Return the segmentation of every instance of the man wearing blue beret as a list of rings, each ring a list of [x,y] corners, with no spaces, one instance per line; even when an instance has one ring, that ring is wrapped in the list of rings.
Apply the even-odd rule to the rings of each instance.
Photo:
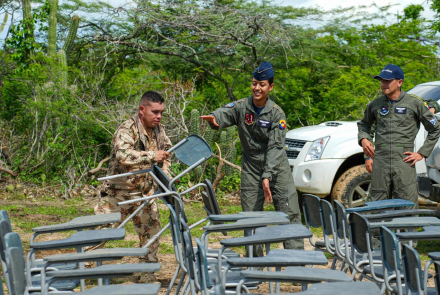
[[[254,71],[251,89],[253,94],[236,102],[232,102],[206,116],[200,116],[210,123],[211,128],[220,129],[237,125],[242,149],[241,196],[242,211],[263,211],[264,201],[273,201],[276,210],[286,213],[290,219],[291,223],[301,223],[301,219],[296,190],[285,150],[286,117],[282,109],[272,100],[267,96],[273,88],[274,72],[272,65],[268,62],[264,62]],[[300,249],[304,247],[303,240],[291,240],[284,243],[284,248],[291,249]],[[257,247],[256,256],[262,256],[262,247]]]

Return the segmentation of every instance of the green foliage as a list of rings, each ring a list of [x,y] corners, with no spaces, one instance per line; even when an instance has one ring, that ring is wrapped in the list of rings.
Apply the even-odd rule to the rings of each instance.
[[[164,122],[174,143],[191,133],[203,135],[215,152],[215,142],[220,143],[223,158],[240,165],[241,152],[235,128],[216,131],[199,122],[199,113],[205,114],[234,100],[249,96],[252,70],[262,61],[270,60],[275,67],[275,86],[271,97],[285,110],[289,129],[330,120],[358,120],[368,102],[375,98],[381,88],[373,78],[388,62],[400,65],[405,73],[404,89],[408,89],[419,83],[438,79],[437,54],[437,39],[430,30],[436,27],[437,14],[431,25],[420,16],[422,9],[418,4],[405,7],[404,16],[395,23],[389,6],[377,7],[377,13],[357,13],[355,8],[339,9],[325,12],[319,9],[284,7],[268,2],[235,1],[169,2],[159,5],[149,2],[135,2],[132,7],[116,10],[106,3],[69,0],[59,3],[55,0],[35,3],[30,7],[30,0],[23,0],[23,20],[13,23],[5,52],[0,53],[6,67],[0,85],[0,122],[2,146],[8,146],[13,155],[10,166],[24,180],[42,184],[44,175],[46,184],[58,183],[67,188],[77,181],[88,182],[86,172],[108,155],[112,135],[119,124],[132,115],[141,94],[150,89],[163,93],[168,103]],[[182,189],[202,178],[214,179],[218,160],[210,159],[204,167],[183,178],[178,186]],[[220,195],[239,189],[239,174],[225,164],[226,176],[219,185]],[[186,168],[173,163],[174,176]],[[440,3],[432,1],[431,8],[438,14]],[[174,114],[167,108],[171,105],[182,112]],[[86,25],[79,27],[79,18],[74,13],[80,15]],[[57,51],[66,35],[63,50]],[[177,100],[184,96],[188,101]],[[184,121],[188,126],[178,126]]]
[[[404,8],[404,14],[405,18],[414,20],[419,18],[421,14],[422,11],[424,11],[424,9],[422,5],[416,5],[412,4]]]
[[[63,49],[66,52],[68,52],[72,49],[74,41],[76,37],[79,25],[80,18],[76,15],[75,14],[72,18],[69,30],[69,32],[64,44]]]
[[[54,56],[56,54],[57,32],[57,20],[58,4],[58,0],[49,0],[50,2],[49,24],[48,39],[48,45],[47,52],[50,57]]]
[[[199,122],[199,118],[200,114],[198,110],[197,109],[193,109],[191,112],[190,119],[190,134],[200,135],[199,134],[200,129]]]

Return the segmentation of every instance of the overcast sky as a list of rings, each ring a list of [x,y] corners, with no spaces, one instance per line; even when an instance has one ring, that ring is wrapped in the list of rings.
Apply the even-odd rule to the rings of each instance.
[[[423,14],[424,17],[429,18],[433,16],[433,13],[429,11],[429,5],[426,0],[408,0],[392,1],[386,0],[382,1],[364,0],[275,0],[275,2],[283,5],[287,5],[295,7],[314,7],[318,6],[326,10],[339,7],[344,8],[353,6],[368,5],[375,3],[381,6],[392,4],[396,4],[395,8],[390,10],[390,12],[399,12],[400,16],[403,12],[403,9],[407,6],[411,4],[421,4],[425,10]]]

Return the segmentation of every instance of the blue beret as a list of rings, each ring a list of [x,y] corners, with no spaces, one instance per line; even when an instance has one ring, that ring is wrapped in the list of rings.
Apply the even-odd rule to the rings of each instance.
[[[260,81],[267,80],[274,77],[274,71],[272,66],[270,62],[263,62],[258,68],[257,67],[253,73],[253,77],[257,80]]]
[[[404,74],[402,70],[399,66],[391,64],[387,64],[389,65],[386,65],[380,74],[373,77],[375,79],[379,79],[381,78],[385,80],[399,79],[403,80],[404,78]]]

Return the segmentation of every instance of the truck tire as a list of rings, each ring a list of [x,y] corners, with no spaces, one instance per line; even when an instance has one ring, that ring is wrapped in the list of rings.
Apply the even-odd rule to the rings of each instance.
[[[332,190],[331,196],[331,200],[337,200],[346,206],[351,207],[355,207],[362,206],[367,200],[370,189],[371,178],[371,174],[366,171],[365,165],[359,165],[351,168],[344,172],[339,178],[336,182]]]

